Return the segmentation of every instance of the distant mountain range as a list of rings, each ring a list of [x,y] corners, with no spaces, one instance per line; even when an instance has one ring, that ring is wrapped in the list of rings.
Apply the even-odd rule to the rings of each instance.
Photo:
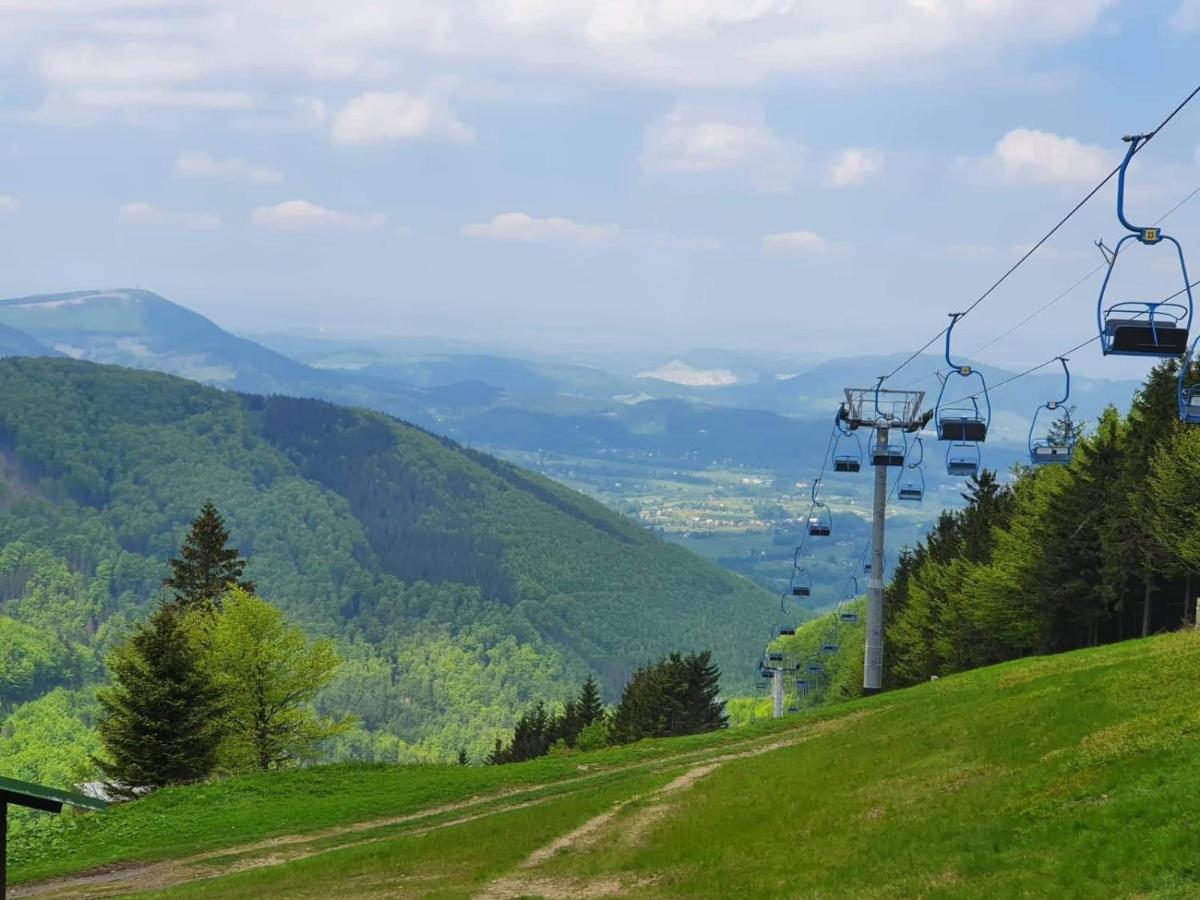
[[[470,444],[498,450],[539,451],[577,455],[624,455],[687,467],[729,463],[791,470],[819,455],[845,386],[868,386],[903,357],[867,356],[821,362],[706,350],[630,369],[630,375],[544,356],[517,357],[433,339],[330,339],[270,335],[256,341],[233,335],[202,316],[149,291],[122,289],[42,295],[0,301],[0,355],[58,355],[170,373],[219,387],[254,393],[312,397],[377,409]],[[994,393],[992,443],[1000,449],[995,466],[1018,458],[1034,407],[1060,390],[1060,375],[1050,368]],[[1074,378],[1072,398],[1081,419],[1092,419],[1109,401],[1125,406],[1137,383]],[[916,360],[904,374],[934,403],[940,359]],[[988,368],[994,383],[1011,373]]]

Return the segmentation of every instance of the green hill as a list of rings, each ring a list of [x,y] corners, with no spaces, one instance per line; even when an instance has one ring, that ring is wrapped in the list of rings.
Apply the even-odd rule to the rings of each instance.
[[[1016,661],[849,703],[812,715],[699,737],[658,741],[501,767],[325,767],[170,790],[108,813],[62,820],[56,832],[26,836],[15,847],[17,881],[71,875],[46,886],[29,883],[18,896],[81,897],[149,890],[166,897],[436,896],[441,897],[683,896],[690,897],[1194,897],[1200,893],[1193,834],[1200,797],[1200,634],[1191,631],[1055,656]]]
[[[632,668],[670,649],[711,648],[736,688],[771,620],[773,600],[762,591],[557,484],[387,417],[317,401],[227,393],[171,377],[63,359],[0,360],[0,467],[0,616],[26,627],[8,629],[38,667],[32,674],[18,665],[6,680],[5,658],[0,658],[0,715],[57,687],[80,691],[99,678],[98,656],[153,600],[192,515],[207,497],[221,509],[262,593],[313,634],[336,637],[348,662],[320,702],[328,711],[356,713],[363,727],[333,750],[378,759],[446,758],[461,747],[480,752],[532,697],[564,697],[589,670],[599,674],[611,700]],[[29,633],[51,635],[57,650],[35,643]]]

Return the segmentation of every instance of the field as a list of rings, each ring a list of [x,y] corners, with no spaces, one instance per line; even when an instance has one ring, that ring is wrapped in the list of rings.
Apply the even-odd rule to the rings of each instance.
[[[1186,632],[1058,656],[1018,661],[784,720],[703,736],[551,758],[507,767],[329,767],[171,790],[109,813],[69,819],[49,835],[28,834],[14,850],[15,896],[90,897],[136,892],[165,897],[362,896],[464,897],[667,896],[712,897],[1193,897],[1200,893],[1200,866],[1194,854],[1194,827],[1200,808],[1200,633]]]
[[[660,465],[653,460],[587,458],[557,454],[494,450],[499,456],[565,484],[662,533],[668,539],[777,593],[786,589],[794,555],[810,506],[811,471],[804,475],[735,466],[682,468]],[[820,495],[835,517],[832,539],[807,544],[804,560],[813,580],[813,599],[807,606],[816,613],[830,608],[839,600],[849,574],[860,574],[858,561],[870,533],[869,524],[873,471],[868,467],[856,475],[829,475]],[[960,507],[961,481],[949,481],[930,472],[926,502],[918,505],[891,502],[888,512],[889,561],[922,538],[942,506]]]

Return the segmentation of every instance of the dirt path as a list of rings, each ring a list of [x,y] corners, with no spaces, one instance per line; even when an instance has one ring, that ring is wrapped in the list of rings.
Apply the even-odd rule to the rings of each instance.
[[[719,755],[686,771],[661,788],[615,803],[612,808],[595,816],[576,828],[534,851],[510,874],[494,881],[474,900],[517,900],[529,897],[539,897],[553,900],[623,896],[640,887],[648,886],[653,881],[643,878],[623,881],[611,876],[592,880],[548,877],[531,872],[561,853],[579,851],[595,845],[619,831],[618,837],[624,844],[633,845],[641,841],[652,826],[669,814],[672,799],[677,795],[691,789],[697,782],[731,761],[753,757],[798,744],[819,733],[814,729],[797,735],[739,752]],[[627,809],[640,804],[639,809],[617,821]]]
[[[644,834],[654,819],[664,816],[668,799],[730,760],[755,756],[796,744],[856,716],[822,722],[786,738],[748,739],[746,748],[736,752],[721,752],[729,748],[692,751],[619,766],[585,769],[582,775],[552,782],[509,789],[399,815],[330,827],[311,832],[288,834],[158,862],[117,865],[83,874],[24,884],[9,889],[10,898],[40,897],[50,900],[74,900],[122,895],[141,891],[160,890],[191,881],[208,879],[250,869],[282,865],[341,849],[451,827],[549,802],[585,789],[593,782],[624,773],[667,770],[692,761],[698,763],[667,785],[649,794],[632,797],[531,854],[513,875],[495,882],[483,896],[491,898],[528,896],[530,892],[548,897],[609,896],[631,887],[613,881],[575,886],[567,894],[548,890],[553,886],[530,871],[562,851],[589,845],[601,837],[614,818],[633,802],[647,804],[631,822],[631,833]],[[370,832],[412,824],[418,826],[396,834],[367,836]],[[364,834],[363,839],[342,841],[336,839]],[[419,828],[421,822],[446,818]]]

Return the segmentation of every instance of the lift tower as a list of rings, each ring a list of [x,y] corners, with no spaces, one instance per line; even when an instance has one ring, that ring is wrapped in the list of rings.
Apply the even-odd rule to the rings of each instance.
[[[875,468],[873,507],[871,562],[868,590],[865,655],[863,681],[864,694],[877,694],[882,688],[883,662],[885,523],[889,467],[904,467],[906,447],[902,434],[919,432],[932,418],[932,411],[920,412],[924,397],[924,391],[889,390],[882,388],[883,376],[876,387],[867,389],[845,388],[846,399],[838,413],[839,420],[850,430],[865,428],[873,431],[873,439],[869,442],[870,462]]]

